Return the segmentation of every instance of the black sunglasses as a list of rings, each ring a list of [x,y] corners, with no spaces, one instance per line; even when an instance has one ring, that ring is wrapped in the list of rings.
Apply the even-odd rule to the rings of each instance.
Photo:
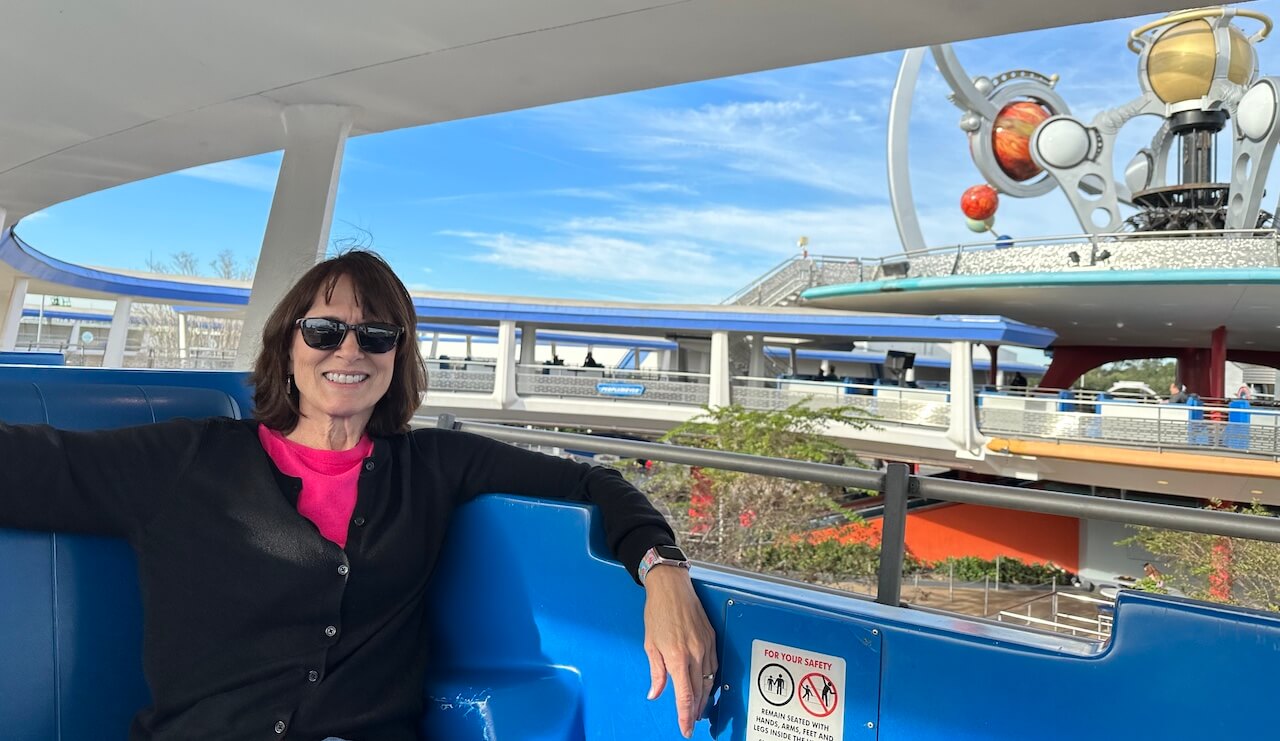
[[[355,324],[347,324],[333,319],[323,318],[303,318],[296,321],[295,325],[301,329],[303,340],[309,347],[320,350],[331,350],[340,346],[344,340],[349,329],[354,329],[356,333],[357,343],[361,350],[369,353],[380,354],[388,352],[396,347],[405,329],[393,324],[374,322]]]

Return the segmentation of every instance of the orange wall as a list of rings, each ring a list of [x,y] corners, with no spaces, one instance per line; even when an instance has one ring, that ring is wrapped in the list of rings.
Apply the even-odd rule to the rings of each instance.
[[[991,560],[998,555],[1017,558],[1025,563],[1051,562],[1073,572],[1078,571],[1079,555],[1079,521],[1074,518],[1001,509],[969,504],[949,504],[907,514],[906,539],[908,551],[922,561],[935,562],[951,556],[975,556]],[[867,522],[866,529],[874,531],[873,541],[878,542],[882,524],[880,519]],[[838,536],[842,541],[867,539],[866,534],[857,535],[851,530]],[[820,538],[826,534],[813,533]]]

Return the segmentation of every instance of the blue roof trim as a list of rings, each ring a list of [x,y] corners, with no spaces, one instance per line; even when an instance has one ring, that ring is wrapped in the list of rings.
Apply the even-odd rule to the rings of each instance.
[[[84,267],[58,260],[40,252],[24,242],[9,227],[0,240],[0,259],[21,273],[49,282],[98,292],[164,300],[177,303],[190,302],[203,302],[247,306],[250,290],[232,287],[194,284],[176,281],[128,276]]]
[[[839,284],[811,288],[803,292],[802,299],[816,300],[893,292],[1012,287],[1074,287],[1140,285],[1181,285],[1280,284],[1280,268],[1246,268],[1242,269],[1201,269],[1190,271],[1181,269],[1065,271],[1061,272],[931,276]]]
[[[639,347],[647,349],[666,350],[674,350],[678,348],[677,342],[647,338],[638,338],[634,340],[573,335],[540,330],[536,332],[537,340],[569,346],[585,346],[589,345],[632,348]],[[495,326],[472,326],[421,322],[416,325],[419,332],[438,332],[443,335],[464,336],[470,335],[479,338],[495,338],[499,329]],[[521,328],[516,328],[517,339],[521,334]]]
[[[861,351],[842,351],[798,350],[797,357],[804,359],[851,362],[881,365],[885,360],[885,354]],[[1015,361],[1001,361],[998,367],[1002,370],[1017,371],[1039,375],[1046,373],[1046,368],[1040,365]],[[950,362],[948,358],[933,357],[916,355],[915,366],[935,368],[950,368]],[[770,346],[765,349],[766,354],[775,357],[789,357],[789,348]],[[974,360],[974,370],[989,370],[991,363],[987,360]]]
[[[504,320],[603,327],[650,329],[658,331],[724,331],[783,336],[841,336],[861,339],[923,341],[964,341],[1043,348],[1051,345],[1057,335],[1051,330],[993,316],[897,316],[833,314],[829,316],[803,316],[757,312],[730,312],[665,309],[641,306],[631,307],[600,307],[415,297],[415,305],[421,317],[495,323]]]
[[[110,324],[113,318],[112,314],[100,314],[50,309],[46,308],[43,312],[44,318],[57,319],[66,319],[76,321],[91,321],[104,322]],[[24,308],[22,314],[25,317],[38,317],[42,314],[39,309]]]
[[[744,310],[710,311],[659,308],[642,305],[622,307],[415,297],[415,307],[421,318],[497,324],[501,320],[602,329],[608,328],[652,330],[660,333],[686,331],[706,332],[723,331],[793,337],[846,337],[850,339],[922,341],[962,341],[1044,348],[1057,338],[1053,331],[1002,318],[989,316],[895,316],[855,315],[833,312],[829,315],[802,315]],[[128,276],[87,268],[56,260],[28,246],[9,228],[0,240],[0,259],[20,272],[46,281],[98,292],[156,299],[177,304],[206,303],[241,306],[248,305],[249,289]]]

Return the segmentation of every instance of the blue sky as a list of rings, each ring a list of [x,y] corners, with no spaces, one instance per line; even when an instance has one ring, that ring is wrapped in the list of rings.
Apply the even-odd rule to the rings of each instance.
[[[365,244],[385,255],[412,289],[640,301],[716,303],[796,252],[796,239],[803,234],[816,254],[870,256],[900,251],[887,197],[884,156],[888,105],[902,53],[889,53],[584,101],[355,138],[347,144],[331,236],[336,244]],[[226,248],[247,263],[259,250],[281,154],[272,153],[154,178],[62,203],[23,220],[17,232],[39,249],[72,262],[135,269],[179,251],[193,252],[205,264]],[[956,50],[971,76],[1024,68],[1062,76],[1057,89],[1082,120],[1137,96],[1136,58],[1124,44],[1139,18],[960,43]],[[928,64],[917,89],[911,125],[911,176],[924,233],[931,246],[972,240],[957,206],[962,190],[981,181],[938,72]],[[1020,237],[1080,232],[1061,192],[1030,200],[1002,199],[996,231]],[[1117,170],[1157,129],[1151,118],[1131,122],[1120,137]],[[1280,38],[1260,43],[1261,74],[1280,73]],[[1249,4],[1253,9],[1280,16],[1280,0]],[[1238,22],[1250,34],[1258,26],[1247,20]]]

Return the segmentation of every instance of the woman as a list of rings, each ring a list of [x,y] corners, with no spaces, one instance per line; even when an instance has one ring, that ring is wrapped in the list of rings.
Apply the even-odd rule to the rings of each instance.
[[[0,452],[25,464],[0,470],[0,526],[102,533],[128,538],[138,555],[145,615],[144,664],[155,705],[133,720],[132,739],[344,738],[365,741],[417,739],[423,710],[423,680],[428,659],[420,633],[425,616],[424,594],[454,508],[480,493],[504,492],[590,501],[601,509],[610,548],[646,588],[645,645],[652,671],[651,699],[661,692],[669,673],[676,687],[679,725],[687,738],[701,713],[717,669],[713,635],[684,568],[654,564],[655,555],[674,542],[671,530],[643,496],[611,470],[588,467],[456,431],[407,429],[427,382],[413,334],[417,316],[406,288],[378,256],[358,250],[317,264],[289,291],[267,321],[253,376],[256,420],[181,420],[121,430],[81,433],[0,424]],[[43,491],[40,501],[7,493]]]

